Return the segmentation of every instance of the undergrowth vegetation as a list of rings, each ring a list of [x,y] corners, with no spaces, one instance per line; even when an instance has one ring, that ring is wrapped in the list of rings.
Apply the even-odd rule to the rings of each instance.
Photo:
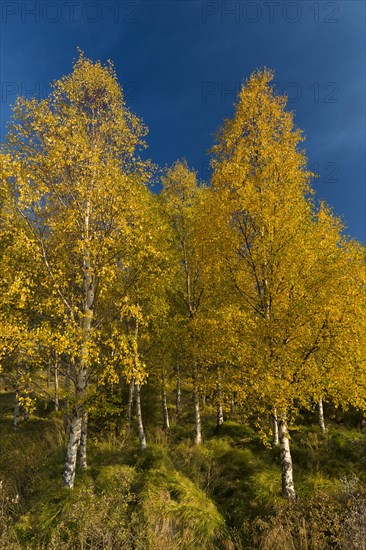
[[[144,155],[148,127],[129,108],[112,62],[91,61],[80,51],[71,73],[53,82],[50,94],[42,99],[17,98],[5,140],[0,147],[1,174],[0,181],[0,377],[0,549],[220,550],[365,549],[366,501],[365,475],[366,347],[365,248],[348,236],[342,222],[325,203],[317,201],[299,127],[284,95],[278,95],[273,70],[257,69],[240,88],[232,117],[219,128],[211,148],[208,181],[202,181],[184,158],[162,168]]]
[[[326,434],[321,434],[317,426],[304,422],[292,435],[293,456],[298,495],[296,503],[286,502],[281,495],[278,449],[267,449],[253,427],[229,420],[223,424],[218,435],[208,418],[204,442],[200,447],[192,444],[191,426],[187,423],[173,425],[169,433],[152,426],[157,424],[153,415],[149,431],[151,443],[145,451],[140,452],[136,435],[105,433],[108,422],[101,424],[91,419],[89,470],[79,474],[73,492],[60,486],[65,440],[62,419],[53,413],[48,415],[39,408],[38,414],[22,424],[16,433],[12,430],[10,411],[13,394],[1,393],[1,432],[2,450],[0,463],[1,549],[123,549],[150,550],[207,549],[319,550],[323,549],[362,550],[366,547],[366,514],[365,435],[362,429],[347,423],[332,421]]]

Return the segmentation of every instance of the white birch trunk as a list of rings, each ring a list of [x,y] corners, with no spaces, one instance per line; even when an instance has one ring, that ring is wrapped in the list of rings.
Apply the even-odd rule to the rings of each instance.
[[[278,425],[277,412],[275,407],[271,416],[272,424],[272,447],[274,448],[278,446],[279,444],[279,436]]]
[[[132,412],[133,399],[134,391],[134,387],[135,383],[132,379],[129,384],[129,394],[127,408],[127,433],[131,432]]]
[[[181,410],[181,388],[180,371],[178,366],[177,369],[177,373],[176,392],[176,408],[175,415],[177,419],[179,418]]]
[[[62,477],[63,481],[63,485],[67,488],[72,489],[74,486],[74,482],[76,470],[77,452],[80,442],[83,411],[81,406],[76,403],[69,424],[68,440],[67,445],[66,456],[63,475]],[[87,370],[83,368],[80,370],[77,382],[77,386],[76,399],[82,397],[85,391],[87,383]],[[86,455],[86,447],[85,449],[85,457]]]
[[[69,424],[69,430],[66,457],[62,479],[63,479],[63,485],[67,488],[72,489],[74,486],[76,467],[77,452],[80,440],[82,419],[77,408],[75,408],[71,417]]]
[[[23,419],[24,421],[28,421],[29,419],[29,409],[27,405],[24,405],[23,412]],[[24,388],[24,397],[27,398],[29,397],[29,389],[28,378],[26,378]],[[27,403],[27,399],[26,398],[25,403]]]
[[[68,440],[63,475],[63,485],[67,488],[72,489],[74,486],[74,482],[76,470],[77,455],[77,451],[80,443],[83,412],[82,407],[76,403],[69,424]],[[77,381],[77,385],[76,400],[81,399],[85,391],[87,383],[87,369],[81,368]],[[86,438],[83,451],[85,463],[86,463]]]
[[[221,380],[220,370],[218,367],[217,372],[217,377],[218,375],[217,384],[217,390],[216,388],[217,394],[217,430],[219,430],[222,425],[224,421],[223,407],[222,403],[222,399]]]
[[[326,429],[324,417],[323,401],[321,397],[318,402],[318,413],[319,425],[322,432],[322,433],[326,433]]]
[[[223,425],[224,421],[223,409],[221,399],[219,403],[218,402],[217,415],[217,430],[219,430],[222,425]]]
[[[296,500],[296,495],[294,486],[293,475],[292,459],[290,449],[290,445],[287,428],[287,424],[286,420],[283,416],[278,423],[279,434],[280,448],[281,464],[282,478],[282,492],[285,497],[290,500]]]
[[[84,411],[82,414],[80,434],[80,454],[79,461],[81,470],[87,470],[87,429],[88,417],[87,412]]]
[[[65,405],[64,419],[63,417],[64,423],[64,428],[66,436],[67,436],[69,432],[70,422],[70,407],[69,403],[70,399],[70,361],[68,357],[67,362],[65,380],[65,390],[66,394]]]
[[[199,393],[197,388],[196,387],[194,394],[194,408],[195,430],[195,444],[199,446],[202,442],[202,434],[201,421],[200,410]]]
[[[48,362],[47,371],[47,388],[50,388],[51,382],[51,366],[52,358],[50,358]]]
[[[143,450],[147,447],[146,438],[142,419],[141,400],[140,389],[141,391],[141,385],[135,381],[135,391],[136,421],[138,432],[140,444],[140,449]],[[139,325],[139,319],[136,315],[135,336],[136,348],[135,355],[135,365],[137,369],[138,363],[138,347]],[[137,306],[139,305],[137,302]]]
[[[88,343],[93,317],[94,293],[94,282],[90,260],[89,241],[90,237],[89,232],[90,217],[91,205],[87,200],[85,213],[83,241],[84,241],[83,259],[84,281],[83,280],[84,306],[83,316],[81,321],[81,325],[83,337],[80,351],[80,355],[76,380],[76,402],[70,424],[65,462],[63,476],[63,485],[67,488],[72,489],[74,485],[75,474],[76,470],[77,450],[80,443],[82,419],[83,413],[82,407],[78,402],[82,401],[87,386],[88,378]],[[86,460],[86,446],[85,448],[85,462]]]
[[[165,386],[163,381],[162,392],[162,397],[161,395],[162,401],[162,406],[163,422],[163,426],[164,430],[168,431],[170,428],[169,414],[167,404],[167,400]]]
[[[141,404],[140,397],[140,384],[135,383],[135,392],[136,414],[136,420],[139,438],[140,444],[140,449],[142,450],[146,449],[147,446],[143,423],[142,420]]]
[[[59,408],[59,395],[58,397],[59,387],[58,368],[58,362],[57,358],[55,363],[54,378],[54,398],[55,412],[58,412]]]

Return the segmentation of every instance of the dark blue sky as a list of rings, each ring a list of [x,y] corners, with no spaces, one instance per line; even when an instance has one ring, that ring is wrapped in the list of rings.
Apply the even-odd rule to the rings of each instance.
[[[363,0],[315,1],[311,0],[221,1],[186,0],[182,1],[139,0],[135,1],[97,0],[1,1],[1,132],[2,136],[16,95],[44,97],[49,91],[48,83],[71,71],[78,45],[92,59],[113,60],[129,106],[149,127],[149,156],[160,165],[170,164],[177,158],[185,157],[203,179],[207,175],[208,151],[213,141],[213,135],[224,119],[233,113],[234,91],[256,68],[266,66],[275,69],[279,92],[287,91],[290,98],[290,108],[296,111],[296,124],[304,130],[307,137],[305,144],[310,167],[321,175],[314,184],[319,198],[324,198],[345,221],[350,235],[366,242],[365,155],[365,4]]]

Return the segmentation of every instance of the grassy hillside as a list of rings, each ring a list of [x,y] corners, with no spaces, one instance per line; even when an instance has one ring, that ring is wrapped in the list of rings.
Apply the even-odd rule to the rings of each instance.
[[[192,442],[192,426],[188,415],[167,434],[157,427],[155,416],[145,409],[149,446],[143,453],[139,452],[137,438],[123,433],[118,437],[110,430],[106,421],[92,419],[89,435],[89,471],[79,474],[73,492],[60,487],[65,439],[62,416],[48,411],[47,403],[39,403],[37,412],[14,433],[11,424],[13,394],[8,391],[0,394],[1,436],[0,479],[1,549],[100,549],[224,549],[315,549],[338,548],[348,550],[366,548],[366,436],[357,419],[340,418],[330,423],[327,435],[322,435],[317,426],[305,421],[292,435],[292,446],[298,501],[291,505],[282,500],[278,449],[267,449],[252,426],[227,420],[217,435],[212,419],[206,418],[203,446],[195,447]]]

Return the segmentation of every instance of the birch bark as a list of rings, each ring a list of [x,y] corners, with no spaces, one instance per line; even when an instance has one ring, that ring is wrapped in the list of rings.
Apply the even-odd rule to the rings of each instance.
[[[89,340],[93,317],[94,293],[94,281],[92,273],[90,257],[89,242],[90,237],[89,232],[91,209],[90,201],[87,201],[85,212],[83,242],[84,240],[83,259],[84,280],[83,284],[84,296],[84,309],[81,324],[83,337],[81,346],[78,372],[76,374],[76,402],[71,419],[66,454],[63,476],[63,485],[67,488],[73,489],[76,470],[77,450],[80,443],[83,412],[82,402],[88,382],[88,368]],[[86,464],[86,446],[83,451]]]
[[[87,470],[87,430],[88,416],[86,411],[83,411],[82,416],[81,422],[80,443],[80,459],[79,457],[80,465],[80,469],[83,470]]]
[[[318,402],[318,411],[319,425],[322,432],[323,433],[327,432],[326,431],[326,427],[325,425],[324,414],[323,401],[321,397]]]
[[[280,449],[281,462],[282,478],[282,490],[283,494],[287,499],[292,500],[296,500],[296,495],[294,486],[293,475],[292,459],[290,449],[290,444],[288,434],[287,426],[287,422],[284,416],[278,422]]]
[[[181,389],[180,370],[178,366],[176,370],[177,372],[176,392],[176,408],[175,415],[177,419],[179,418],[181,410]]]
[[[140,444],[140,449],[142,450],[146,449],[147,446],[145,433],[143,424],[142,419],[141,405],[140,394],[140,384],[135,383],[135,392],[136,414],[136,420],[139,438]]]
[[[57,358],[55,363],[54,378],[54,398],[55,412],[58,412],[59,408],[59,398],[58,394],[59,388],[58,367],[58,362]]]
[[[127,407],[127,433],[131,432],[132,412],[133,399],[134,391],[134,387],[135,383],[132,379],[129,384],[129,393]]]
[[[194,396],[193,402],[194,400],[194,409],[195,431],[195,444],[199,446],[202,442],[202,431],[201,420],[200,407],[199,392],[197,387],[196,378],[194,381],[195,385]]]
[[[279,444],[279,436],[278,425],[277,412],[275,407],[273,411],[271,418],[272,422],[272,446],[273,448],[278,446]]]
[[[163,424],[164,430],[168,431],[170,429],[170,425],[169,414],[167,404],[167,398],[166,393],[165,384],[163,381],[161,400],[162,398],[162,404]]]
[[[218,367],[217,372],[217,390],[216,388],[217,394],[217,430],[219,430],[224,421],[223,407],[222,400],[222,396],[221,377],[220,370]]]

